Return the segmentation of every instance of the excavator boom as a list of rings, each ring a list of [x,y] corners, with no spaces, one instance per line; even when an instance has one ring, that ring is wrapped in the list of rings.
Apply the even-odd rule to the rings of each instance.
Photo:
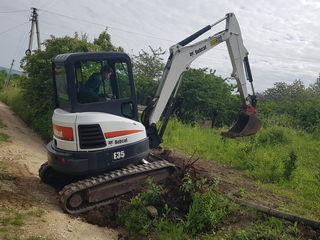
[[[170,54],[161,80],[155,96],[143,114],[142,121],[147,130],[147,134],[151,140],[151,147],[157,147],[161,142],[164,129],[156,130],[156,124],[160,119],[166,107],[171,104],[172,98],[174,98],[182,78],[182,73],[186,71],[192,62],[200,56],[212,49],[220,43],[226,42],[233,70],[231,76],[236,80],[242,103],[242,109],[237,122],[234,127],[227,132],[221,135],[225,137],[235,137],[246,136],[254,134],[261,128],[261,121],[257,118],[255,108],[256,100],[252,83],[252,77],[248,59],[248,52],[244,46],[240,29],[237,19],[233,13],[228,13],[225,17],[213,24],[207,26],[170,48]],[[194,44],[187,45],[204,33],[208,31],[214,26],[226,20],[226,26],[224,30]],[[246,83],[246,75],[251,85],[253,94],[249,96]]]

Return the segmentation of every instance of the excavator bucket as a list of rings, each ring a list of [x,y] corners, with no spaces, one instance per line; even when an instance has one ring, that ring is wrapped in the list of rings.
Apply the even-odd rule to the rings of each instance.
[[[256,113],[252,112],[245,111],[241,111],[236,123],[235,124],[229,131],[220,133],[222,134],[220,135],[227,138],[231,138],[242,137],[252,135],[259,131],[260,127],[261,129],[262,124],[260,120],[256,115]]]

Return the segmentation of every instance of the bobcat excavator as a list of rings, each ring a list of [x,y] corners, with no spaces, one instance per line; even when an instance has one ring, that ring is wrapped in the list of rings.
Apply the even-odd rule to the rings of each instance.
[[[236,80],[242,103],[240,115],[235,125],[227,132],[222,133],[223,137],[235,138],[255,134],[262,125],[256,115],[256,99],[252,83],[252,78],[248,58],[248,52],[244,46],[238,22],[233,13],[228,13],[225,17],[213,24],[205,27],[170,48],[170,54],[161,79],[160,84],[154,97],[142,114],[142,124],[138,120],[138,114],[135,89],[130,59],[127,54],[118,52],[96,52],[61,54],[56,57],[52,64],[53,79],[56,105],[52,119],[54,135],[52,141],[47,145],[48,161],[39,168],[40,178],[44,183],[61,186],[60,195],[63,209],[72,214],[81,213],[96,207],[106,205],[114,201],[122,195],[142,186],[147,177],[152,177],[155,182],[164,182],[176,169],[174,165],[162,159],[150,154],[149,149],[158,147],[161,142],[169,118],[173,108],[177,91],[182,78],[182,73],[187,70],[191,63],[197,58],[221,43],[226,42],[233,69],[232,75]],[[227,22],[224,30],[194,44],[188,44],[223,21]],[[249,81],[252,89],[252,95],[247,94],[246,77]],[[162,124],[159,130],[156,126],[160,119]],[[98,94],[93,98],[93,93]]]

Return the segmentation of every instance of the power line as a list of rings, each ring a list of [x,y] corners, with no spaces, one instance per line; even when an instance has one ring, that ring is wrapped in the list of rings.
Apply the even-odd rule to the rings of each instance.
[[[21,33],[19,40],[18,38],[18,42],[17,46],[19,47],[17,47],[13,58],[18,58],[18,53],[23,51],[22,50],[22,49],[25,42],[22,40],[26,39],[28,33],[28,29],[26,28],[25,27],[25,31],[22,31],[22,35]]]
[[[0,36],[1,35],[8,32],[21,26],[28,23],[29,22],[25,22],[20,24],[19,24],[12,27],[2,32],[0,32]]]
[[[120,31],[128,33],[142,36],[155,39],[162,40],[170,42],[174,42],[171,40],[163,38],[153,35],[136,32],[128,30],[115,27],[109,25],[105,25],[100,23],[93,22],[86,20],[69,16],[42,9],[42,11],[59,16],[71,19],[76,21],[80,21],[95,25],[109,28],[111,29]]]
[[[15,13],[26,12],[29,10],[15,10],[11,11],[4,11],[0,12],[0,14],[6,14]]]
[[[39,8],[45,10],[49,10],[54,4],[57,0],[47,0],[45,3],[40,5]],[[46,8],[43,7],[46,6]]]

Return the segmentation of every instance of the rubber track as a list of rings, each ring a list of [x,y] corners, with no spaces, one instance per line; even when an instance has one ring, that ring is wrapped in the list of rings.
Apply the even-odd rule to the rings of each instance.
[[[175,165],[165,160],[161,160],[163,161],[159,161],[151,163],[143,164],[126,168],[124,168],[114,171],[95,177],[93,177],[86,179],[67,185],[59,192],[60,196],[61,203],[64,210],[71,214],[78,214],[92,209],[96,207],[101,207],[99,206],[107,205],[117,200],[117,196],[111,199],[107,199],[97,203],[87,203],[86,205],[75,208],[71,208],[73,209],[68,208],[67,203],[68,199],[74,194],[97,186],[102,185],[120,178],[132,176],[143,173],[153,172],[153,171],[162,169],[167,168],[175,168]]]

